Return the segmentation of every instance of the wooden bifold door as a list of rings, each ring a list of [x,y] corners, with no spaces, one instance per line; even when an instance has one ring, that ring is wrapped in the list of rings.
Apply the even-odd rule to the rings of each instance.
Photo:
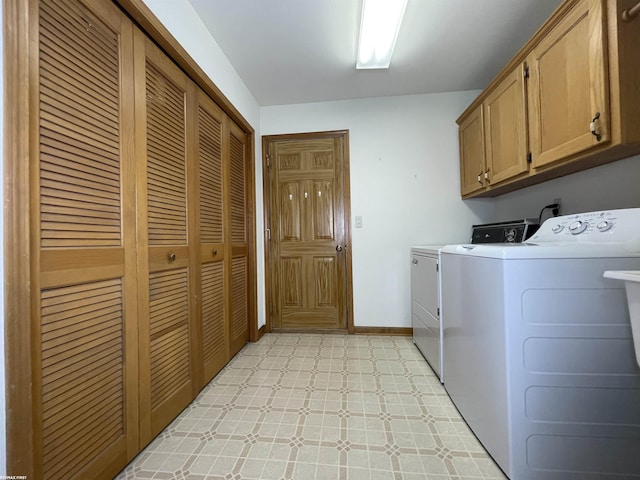
[[[23,236],[30,261],[22,267],[30,286],[19,294],[28,297],[30,317],[12,319],[6,328],[21,335],[8,348],[9,407],[8,472],[42,479],[111,478],[179,413],[249,339],[249,326],[254,319],[253,198],[250,131],[238,125],[112,2],[96,0],[30,0],[28,11],[17,15],[31,42],[16,49],[28,58],[29,84],[21,88],[29,100],[28,135],[24,137],[28,173],[20,187],[29,192],[29,205],[13,205],[28,218],[29,232]],[[20,376],[12,370],[25,350],[29,355],[30,372]],[[24,418],[12,418],[14,407]],[[30,408],[17,408],[19,402],[28,403]]]

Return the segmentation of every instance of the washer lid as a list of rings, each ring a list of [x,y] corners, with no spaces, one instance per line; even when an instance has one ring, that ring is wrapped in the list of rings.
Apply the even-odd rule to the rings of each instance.
[[[602,244],[594,243],[549,243],[537,244],[529,242],[518,244],[470,244],[445,246],[442,250],[442,254],[450,254],[502,259],[508,260],[515,259],[551,259],[574,258],[640,258],[640,250],[635,242],[611,243]]]

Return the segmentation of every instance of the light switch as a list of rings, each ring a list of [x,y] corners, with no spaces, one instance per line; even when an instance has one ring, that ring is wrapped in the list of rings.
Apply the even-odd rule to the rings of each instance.
[[[355,227],[358,228],[362,228],[362,216],[355,216]]]

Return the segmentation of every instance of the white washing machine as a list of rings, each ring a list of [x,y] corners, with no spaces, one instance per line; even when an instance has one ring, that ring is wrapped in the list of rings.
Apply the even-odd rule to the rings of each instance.
[[[513,480],[591,480],[640,478],[640,367],[636,364],[624,288],[620,283],[602,276],[605,270],[640,270],[640,208],[567,215],[547,220],[533,237],[521,244],[452,245],[443,248],[441,260],[445,387],[463,417],[504,472]]]

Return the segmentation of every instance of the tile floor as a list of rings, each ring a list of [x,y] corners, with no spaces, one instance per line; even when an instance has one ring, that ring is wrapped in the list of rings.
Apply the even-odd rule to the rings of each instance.
[[[484,450],[455,409],[445,391],[409,337],[354,336],[299,334],[267,334],[259,342],[247,345],[204,389],[195,401],[117,476],[117,480],[142,479],[219,480],[267,479],[284,480],[419,480],[478,480],[506,478]]]

